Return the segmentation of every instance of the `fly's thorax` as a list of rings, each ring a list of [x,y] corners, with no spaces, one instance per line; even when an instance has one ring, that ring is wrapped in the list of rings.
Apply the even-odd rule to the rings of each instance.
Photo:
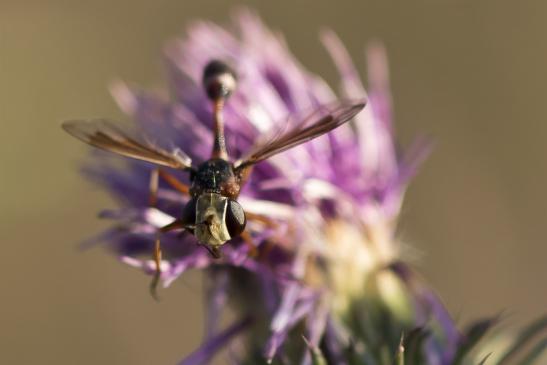
[[[234,199],[239,195],[240,187],[239,180],[234,173],[233,166],[230,162],[222,159],[211,159],[201,164],[193,175],[192,178],[191,195],[197,197],[205,193],[212,193],[219,194],[226,197]]]
[[[199,242],[212,247],[217,247],[222,245],[231,238],[231,237],[226,224],[226,217],[228,205],[228,198],[216,193],[204,193],[199,196],[196,201],[196,217],[195,234]]]

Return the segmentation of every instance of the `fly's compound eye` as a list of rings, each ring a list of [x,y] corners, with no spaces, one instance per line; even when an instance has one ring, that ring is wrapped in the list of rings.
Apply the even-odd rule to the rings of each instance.
[[[181,219],[184,225],[193,226],[195,225],[196,221],[196,209],[197,199],[195,198],[190,199],[183,209]],[[193,229],[188,229],[187,227],[187,230],[193,233]]]
[[[246,225],[246,218],[243,209],[237,201],[229,199],[228,202],[225,219],[226,226],[231,237],[236,237],[242,233]]]

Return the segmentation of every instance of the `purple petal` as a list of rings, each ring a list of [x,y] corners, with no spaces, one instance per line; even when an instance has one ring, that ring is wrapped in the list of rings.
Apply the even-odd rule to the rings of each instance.
[[[81,242],[79,246],[80,250],[86,250],[91,248],[101,243],[107,243],[116,240],[122,233],[118,227],[112,227],[94,236],[88,238]]]
[[[445,340],[444,353],[444,358],[451,358],[461,337],[460,333],[456,327],[454,322],[447,310],[438,297],[432,290],[425,286],[417,275],[406,265],[400,262],[391,265],[391,269],[400,277],[407,286],[417,302],[417,325],[426,325],[427,321],[431,318],[435,319],[439,324],[442,329]]]
[[[324,341],[326,349],[326,354],[331,363],[339,365],[347,365],[347,362],[344,357],[344,348],[343,341],[340,334],[338,329],[334,322],[333,318],[330,316],[328,317],[325,332],[325,339]]]
[[[221,314],[227,302],[228,275],[227,271],[212,269],[209,274],[209,287],[206,294],[206,299],[207,307],[205,319],[206,320],[205,331],[205,339],[211,339],[217,331],[217,328],[220,323]]]
[[[211,256],[206,250],[201,247],[197,247],[196,251],[189,255],[183,258],[176,261],[172,264],[172,267],[169,271],[162,274],[163,282],[163,286],[166,287],[170,286],[174,280],[180,276],[183,273],[189,269],[196,268],[204,268],[210,266],[213,262],[214,259]]]
[[[212,358],[220,349],[224,347],[235,337],[252,324],[252,318],[248,317],[236,322],[217,335],[211,338],[204,343],[194,352],[179,363],[179,365],[201,365],[209,362]]]
[[[316,349],[319,345],[319,343],[325,331],[330,308],[326,300],[319,300],[319,304],[313,311],[308,318],[307,325],[307,342],[308,346],[312,349]],[[311,353],[310,351],[305,351],[304,356],[301,362],[301,365],[310,365],[312,360]]]
[[[283,343],[289,331],[303,318],[309,313],[316,303],[317,299],[317,294],[311,291],[301,287],[298,283],[294,282],[289,284],[282,296],[282,301],[278,310],[271,323],[271,335],[267,342],[264,351],[264,355],[269,362],[273,359],[279,348]]]
[[[359,74],[353,63],[349,54],[337,35],[333,31],[326,29],[321,32],[320,37],[323,44],[328,51],[338,70],[342,81],[342,89],[346,98],[355,98],[356,96],[365,97],[367,96],[366,92],[361,82]]]
[[[400,187],[406,185],[410,179],[414,176],[423,162],[429,155],[433,148],[433,143],[429,140],[425,138],[419,138],[409,147],[403,157],[403,159],[400,164],[399,174],[396,180],[396,185]]]
[[[366,51],[369,82],[369,97],[375,117],[379,120],[386,129],[392,134],[392,108],[391,95],[389,83],[389,71],[386,52],[382,43],[376,41],[369,44]]]

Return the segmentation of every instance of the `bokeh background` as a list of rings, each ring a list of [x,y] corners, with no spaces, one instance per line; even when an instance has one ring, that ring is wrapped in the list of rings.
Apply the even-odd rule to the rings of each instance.
[[[147,293],[148,277],[117,262],[99,247],[83,254],[76,249],[77,242],[105,227],[95,216],[97,210],[114,205],[108,197],[77,174],[77,164],[87,155],[85,146],[64,134],[58,125],[67,118],[102,116],[122,118],[105,87],[117,77],[152,89],[164,86],[161,52],[164,41],[182,34],[187,23],[197,17],[227,23],[235,1],[217,2],[203,0],[107,1],[102,0],[69,2],[57,0],[15,2],[0,0],[0,193],[1,289],[0,314],[0,364],[173,364],[199,344],[201,334],[202,284],[198,273],[186,275],[165,292],[159,305]],[[412,247],[415,264],[440,294],[450,310],[462,325],[472,319],[506,310],[508,323],[520,324],[544,312],[547,307],[546,225],[547,81],[547,1],[464,0],[358,1],[283,0],[266,2],[242,2],[257,10],[269,25],[285,33],[289,45],[305,65],[334,84],[336,74],[316,36],[325,25],[337,31],[364,72],[363,48],[373,38],[384,40],[390,57],[398,134],[403,144],[421,132],[436,139],[437,147],[408,192],[399,235]]]

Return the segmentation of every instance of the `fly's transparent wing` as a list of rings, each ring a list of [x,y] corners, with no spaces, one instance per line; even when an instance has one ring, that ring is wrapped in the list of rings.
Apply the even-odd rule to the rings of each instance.
[[[62,126],[64,130],[73,136],[92,146],[121,155],[132,158],[153,163],[159,165],[179,169],[187,169],[191,168],[191,159],[184,153],[177,149],[172,152],[167,151],[151,144],[151,143],[140,141],[125,132],[113,122],[102,119],[95,119],[93,120],[73,120],[64,122]]]
[[[358,101],[341,101],[317,107],[314,112],[294,123],[291,123],[286,130],[277,131],[272,138],[270,138],[265,142],[260,143],[255,147],[235,164],[235,168],[240,171],[266,159],[274,155],[311,140],[324,134],[329,132],[352,119],[358,113],[365,107],[365,101],[360,100]]]

